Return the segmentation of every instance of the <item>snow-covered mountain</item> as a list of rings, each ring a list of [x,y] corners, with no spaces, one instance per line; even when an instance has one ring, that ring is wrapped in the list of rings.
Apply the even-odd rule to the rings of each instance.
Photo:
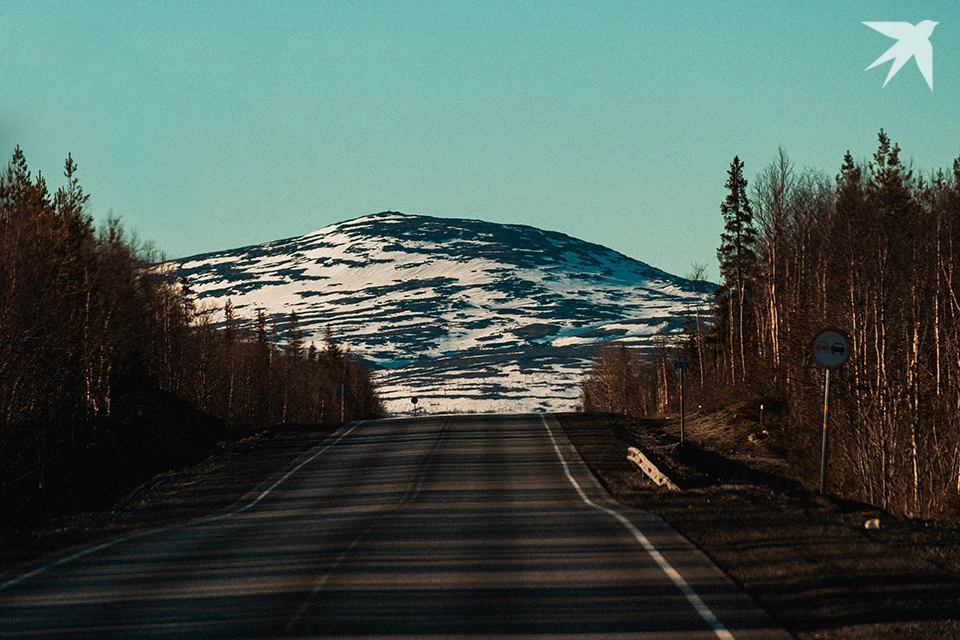
[[[300,237],[181,259],[172,264],[179,274],[188,276],[201,304],[223,305],[230,297],[239,316],[253,317],[261,306],[283,332],[290,312],[295,310],[308,340],[319,343],[328,324],[341,342],[366,359],[374,370],[389,410],[397,414],[412,409],[411,397],[419,397],[419,408],[429,411],[502,411],[569,410],[578,403],[579,385],[598,342],[614,339],[647,346],[655,332],[680,330],[685,310],[697,300],[691,283],[604,247],[562,234],[525,226],[384,212],[336,224]]]

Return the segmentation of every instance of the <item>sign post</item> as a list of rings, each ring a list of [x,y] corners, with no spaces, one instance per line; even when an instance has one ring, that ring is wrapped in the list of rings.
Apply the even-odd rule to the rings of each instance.
[[[851,351],[849,338],[842,331],[832,328],[827,328],[820,331],[813,340],[810,347],[812,357],[815,363],[825,370],[821,464],[820,489],[821,496],[826,493],[826,487],[829,435],[828,429],[829,407],[830,377],[831,371],[840,367],[848,360]]]
[[[345,383],[341,383],[337,388],[337,394],[340,400],[341,410],[341,423],[343,423],[345,419],[345,397],[349,395],[350,389],[349,385]]]
[[[680,403],[680,443],[683,444],[685,439],[685,410],[683,390],[684,386],[684,370],[689,367],[689,362],[683,361],[675,361],[674,367],[680,371],[680,385],[679,389]]]
[[[417,397],[413,397],[412,396],[411,401],[413,405],[413,415],[416,416],[417,410],[418,399]]]

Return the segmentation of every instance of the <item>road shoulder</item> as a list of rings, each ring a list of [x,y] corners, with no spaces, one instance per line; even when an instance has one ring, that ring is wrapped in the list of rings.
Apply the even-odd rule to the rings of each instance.
[[[821,498],[793,479],[772,473],[773,465],[760,457],[755,467],[704,445],[693,456],[678,456],[663,422],[633,420],[617,415],[557,414],[558,419],[577,451],[601,482],[620,503],[641,508],[659,516],[698,547],[781,624],[801,639],[960,638],[960,574],[953,551],[960,549],[960,530],[946,523],[923,523],[895,518],[868,505]],[[644,448],[693,487],[677,493],[655,486],[626,460],[627,446]],[[877,517],[881,522],[880,530],[866,530],[863,523]],[[730,463],[726,469],[716,455]]]
[[[0,533],[0,573],[5,574],[47,555],[83,545],[99,539],[127,534],[139,530],[166,526],[207,516],[224,510],[287,468],[337,430],[341,425],[278,425],[225,446],[195,466],[172,470],[159,474],[136,489],[109,510],[74,514],[44,522],[28,530]]]

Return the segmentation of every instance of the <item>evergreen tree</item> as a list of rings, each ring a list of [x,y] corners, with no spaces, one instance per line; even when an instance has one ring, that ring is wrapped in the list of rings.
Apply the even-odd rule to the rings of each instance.
[[[721,273],[725,284],[732,284],[735,290],[745,289],[745,282],[755,274],[756,258],[757,231],[754,225],[753,214],[747,191],[747,182],[743,174],[744,163],[736,155],[728,172],[728,179],[725,185],[729,192],[720,208],[724,221],[724,230],[721,236],[721,245],[718,251]]]
[[[188,276],[184,275],[179,280],[180,292],[180,297],[183,307],[183,311],[188,323],[194,320],[196,313],[196,305],[195,298],[191,283]]]
[[[92,417],[104,410],[106,389],[102,373],[97,371],[95,362],[102,347],[102,332],[99,332],[98,309],[94,307],[95,297],[92,293],[93,281],[96,277],[95,252],[92,218],[85,210],[89,195],[85,193],[76,176],[77,166],[69,153],[63,170],[68,183],[56,191],[53,201],[53,215],[48,220],[53,252],[51,256],[56,272],[54,286],[59,299],[65,325],[62,331],[76,331],[78,336],[66,338],[76,348],[63,352],[70,366],[82,371],[83,389],[87,412]]]
[[[295,311],[291,311],[289,317],[287,334],[288,338],[287,351],[288,355],[299,358],[303,355],[303,348],[304,342],[303,333],[300,327],[298,317]]]
[[[265,353],[269,348],[267,329],[267,319],[264,309],[258,307],[256,310],[256,323],[255,327],[256,335],[256,343]]]
[[[343,354],[341,349],[334,339],[334,332],[329,325],[325,328],[324,339],[324,348],[323,353],[326,364],[333,369],[339,369],[343,360]]]
[[[725,185],[729,192],[720,208],[724,221],[724,230],[721,236],[721,244],[717,252],[723,285],[718,291],[718,314],[725,315],[729,343],[731,382],[736,379],[736,361],[739,354],[741,380],[745,379],[746,366],[745,337],[747,320],[744,312],[749,294],[749,287],[756,274],[757,266],[757,235],[747,191],[747,181],[743,174],[744,163],[736,155],[728,172],[728,179]]]
[[[235,309],[231,299],[229,297],[224,306],[224,340],[229,344],[233,344],[235,339],[236,323]]]

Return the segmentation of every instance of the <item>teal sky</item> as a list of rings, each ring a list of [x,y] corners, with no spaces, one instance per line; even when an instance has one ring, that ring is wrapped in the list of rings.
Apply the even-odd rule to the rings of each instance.
[[[748,179],[769,164],[782,146],[796,163],[836,174],[846,149],[859,159],[872,155],[882,126],[918,169],[948,168],[960,153],[960,9],[954,0],[935,2],[651,2],[339,1],[321,2],[71,1],[3,0],[0,4],[0,150],[7,159],[19,143],[34,173],[41,170],[53,188],[61,184],[63,159],[72,152],[97,221],[112,213],[172,258],[299,235],[339,221],[383,210],[534,225],[600,243],[676,274],[685,274],[693,261],[707,264],[714,279],[725,173],[735,153],[745,160]],[[882,89],[888,66],[864,70],[895,41],[862,25],[861,21],[917,21],[940,21],[933,35],[934,87],[932,93],[912,60]]]

